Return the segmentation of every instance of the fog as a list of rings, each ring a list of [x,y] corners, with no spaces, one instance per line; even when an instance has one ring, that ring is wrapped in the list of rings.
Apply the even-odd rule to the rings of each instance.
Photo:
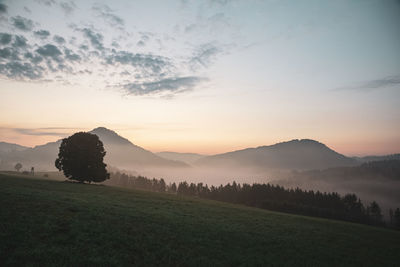
[[[372,158],[350,158],[335,152],[323,144],[313,140],[293,140],[273,145],[247,149],[211,156],[206,156],[190,153],[176,153],[172,152],[155,154],[131,143],[130,141],[120,136],[116,132],[100,127],[91,131],[103,141],[106,152],[104,160],[109,171],[144,176],[150,178],[162,178],[168,183],[187,181],[189,183],[200,183],[217,186],[234,182],[239,183],[267,183],[278,184],[288,188],[299,188],[307,190],[318,190],[322,192],[354,193],[365,202],[376,201],[385,209],[400,207],[400,166],[399,155],[392,155],[384,157],[373,157],[372,163],[364,163]],[[5,142],[0,148],[0,170],[13,170],[17,162],[23,165],[22,171],[28,171],[33,167],[37,171],[57,171],[54,164],[61,141],[54,142],[32,148],[10,146]]]
[[[323,192],[336,192],[343,195],[350,193],[355,193],[365,205],[373,201],[377,201],[382,208],[385,215],[390,208],[400,207],[400,179],[395,179],[397,172],[390,176],[379,174],[373,171],[369,172],[361,171],[363,167],[358,166],[352,167],[339,167],[330,169],[314,171],[302,171],[278,169],[266,170],[261,170],[256,168],[232,167],[232,165],[215,167],[194,166],[187,168],[146,168],[139,170],[125,170],[124,172],[136,175],[141,175],[151,178],[163,179],[168,183],[187,181],[189,183],[200,183],[217,186],[234,182],[239,183],[268,183],[280,185],[286,188],[298,188]],[[347,175],[350,171],[351,175]]]

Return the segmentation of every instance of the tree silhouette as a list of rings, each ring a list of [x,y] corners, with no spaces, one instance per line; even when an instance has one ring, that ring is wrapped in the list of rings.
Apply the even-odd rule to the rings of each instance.
[[[162,177],[159,182],[158,191],[161,192],[165,192],[166,190],[166,184],[164,179]]]
[[[396,228],[400,229],[400,209],[398,208],[397,208],[394,213],[394,224]]]
[[[371,221],[372,224],[374,224],[378,225],[382,223],[382,220],[383,216],[381,213],[381,209],[378,204],[374,201],[367,207],[367,212]]]
[[[164,179],[151,179],[141,176],[134,176],[118,172],[112,173],[110,182],[115,185],[123,186],[150,191],[173,193],[179,195],[193,196],[238,204],[242,204],[259,208],[290,213],[348,221],[379,226],[385,226],[380,206],[375,201],[365,207],[360,199],[354,194],[347,194],[342,196],[336,192],[324,192],[309,190],[309,191],[298,188],[285,188],[282,186],[270,184],[242,184],[234,182],[216,187],[201,183],[194,184],[184,181],[179,183],[178,186],[174,183],[170,183],[166,185]],[[393,219],[389,226],[400,229],[400,209],[398,208],[391,212]]]
[[[184,182],[180,182],[177,189],[177,193],[183,195],[190,195],[189,190],[188,191],[189,187],[189,186],[187,182],[185,180]]]
[[[19,172],[22,167],[22,164],[20,163],[18,163],[13,167]]]
[[[100,140],[97,135],[83,132],[78,132],[71,136],[62,140],[59,150],[58,158],[56,159],[55,164],[58,170],[62,170],[65,176],[69,179],[81,182],[101,182],[109,178],[109,174],[106,169],[106,164],[102,161],[106,153],[104,149],[103,144]]]
[[[175,182],[173,183],[168,186],[168,191],[171,193],[176,193],[177,189],[176,183]]]
[[[389,209],[389,217],[390,221],[389,222],[392,227],[394,224],[394,213],[392,209]]]

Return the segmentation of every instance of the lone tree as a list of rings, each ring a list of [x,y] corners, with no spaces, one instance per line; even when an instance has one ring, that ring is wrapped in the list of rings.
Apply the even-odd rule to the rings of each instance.
[[[63,139],[59,149],[58,157],[55,162],[56,168],[61,171],[62,170],[65,176],[69,179],[78,181],[82,183],[86,181],[89,182],[102,182],[109,178],[109,174],[106,169],[106,164],[102,161],[106,153],[104,149],[103,144],[100,140],[97,135],[83,132],[78,132],[71,136]]]
[[[13,167],[19,172],[22,167],[22,164],[20,163],[18,163]]]

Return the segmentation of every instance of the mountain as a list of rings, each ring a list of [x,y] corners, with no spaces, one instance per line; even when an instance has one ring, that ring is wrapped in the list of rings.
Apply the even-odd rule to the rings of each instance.
[[[127,139],[120,136],[115,132],[103,127],[99,127],[89,132],[98,135],[100,139],[103,143],[106,151],[105,161],[108,165],[119,168],[131,170],[152,167],[162,168],[169,167],[188,167],[188,165],[182,162],[164,159],[132,143]],[[4,153],[2,157],[2,168],[8,165],[8,168],[17,162],[19,162],[29,170],[31,166],[35,166],[37,170],[55,170],[54,162],[58,154],[59,147],[62,140],[57,140],[59,141],[49,143],[31,148],[20,150],[9,151],[8,153]],[[3,162],[7,162],[10,164],[7,165]]]
[[[1,155],[2,162],[1,167],[3,169],[10,169],[10,166],[15,166],[13,165],[18,162],[23,164],[22,170],[30,170],[30,167],[34,166],[37,168],[44,170],[55,170],[54,163],[58,153],[58,150],[61,140],[56,142],[52,142],[42,145],[36,146],[32,148],[28,148],[17,150],[13,150],[8,152]]]
[[[355,166],[347,167],[337,167],[320,170],[312,170],[293,172],[285,179],[277,179],[270,182],[290,188],[294,188],[298,187],[304,189],[337,192],[344,194],[351,192],[355,193],[362,199],[367,202],[376,201],[381,205],[382,210],[387,210],[391,208],[400,206],[400,160],[393,159],[389,160],[372,161]]]
[[[315,169],[320,169],[338,166],[347,166],[358,165],[355,159],[349,158],[332,150],[322,143],[309,139],[295,140],[284,142],[268,146],[262,146],[255,148],[250,148],[206,157],[202,158],[194,163],[199,166],[232,168],[237,167],[261,169],[259,170],[278,169],[300,170]]]
[[[28,147],[22,146],[17,144],[2,142],[0,142],[0,169],[6,170],[10,170],[14,168],[15,164],[9,163],[8,160],[9,155],[19,151],[23,151],[29,149]]]
[[[374,156],[356,157],[354,157],[356,160],[363,163],[368,162],[376,161],[393,160],[400,160],[400,154],[390,154],[392,155]]]
[[[186,153],[170,152],[164,151],[166,152],[160,152],[155,154],[166,159],[180,161],[184,162],[188,164],[193,164],[193,163],[201,158],[205,157],[205,155],[198,154],[194,153]]]
[[[89,132],[99,136],[100,140],[102,141],[107,152],[105,159],[106,162],[111,165],[119,168],[132,169],[132,167],[136,168],[149,167],[158,167],[162,168],[167,167],[188,167],[188,165],[182,162],[171,160],[165,159],[159,156],[132,143],[127,139],[120,136],[115,132],[103,127],[99,127]]]
[[[14,151],[20,151],[28,149],[28,147],[22,146],[17,144],[2,142],[0,142],[0,154],[2,153],[6,153]]]

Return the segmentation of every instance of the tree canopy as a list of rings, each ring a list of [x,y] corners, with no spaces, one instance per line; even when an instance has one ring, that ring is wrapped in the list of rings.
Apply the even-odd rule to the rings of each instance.
[[[103,159],[106,154],[103,144],[97,135],[84,132],[78,132],[71,136],[63,139],[59,149],[58,157],[55,162],[55,165],[58,170],[63,171],[64,175],[69,179],[81,182],[102,182],[109,178],[109,174],[106,169],[106,165],[103,161]]]
[[[22,167],[22,164],[21,163],[17,163],[14,168],[19,172],[19,171]]]

